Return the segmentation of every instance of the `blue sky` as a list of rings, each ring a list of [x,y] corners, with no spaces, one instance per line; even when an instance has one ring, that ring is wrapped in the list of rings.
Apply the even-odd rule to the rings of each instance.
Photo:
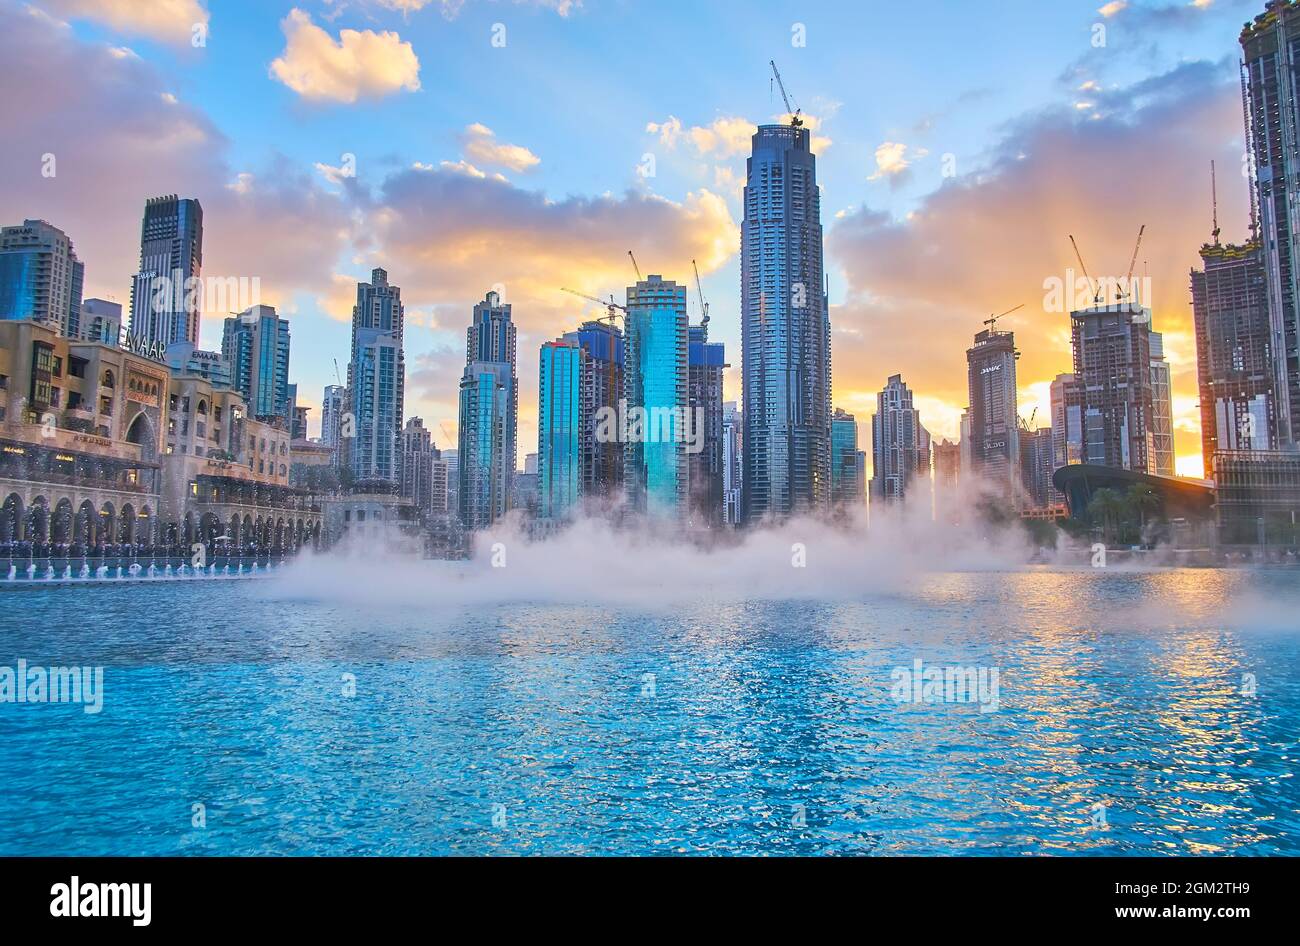
[[[1151,270],[1169,286],[1156,319],[1171,335],[1180,413],[1179,455],[1194,454],[1194,366],[1187,361],[1185,274],[1208,227],[1208,161],[1220,161],[1226,237],[1239,240],[1244,230],[1240,119],[1230,117],[1238,29],[1263,3],[1051,0],[900,2],[672,2],[512,0],[161,0],[151,11],[123,0],[0,0],[0,10],[68,60],[98,64],[78,78],[94,85],[52,102],[60,124],[26,113],[41,96],[5,106],[24,147],[52,150],[55,124],[101,133],[58,145],[74,152],[79,177],[45,186],[16,165],[0,187],[3,218],[45,217],[69,232],[87,264],[90,291],[126,300],[143,200],[170,191],[201,198],[208,213],[207,272],[256,275],[293,324],[293,378],[310,404],[347,356],[347,283],[384,264],[413,313],[407,344],[413,410],[453,433],[459,357],[472,303],[499,281],[517,310],[522,389],[535,388],[537,346],[585,314],[558,286],[619,293],[633,275],[625,251],[636,249],[643,270],[688,280],[691,255],[700,257],[716,331],[739,366],[737,239],[746,124],[774,120],[784,111],[767,66],[775,58],[795,101],[814,119],[837,334],[836,398],[867,421],[874,391],[898,370],[914,386],[932,431],[950,437],[962,402],[964,348],[990,310],[1037,303],[1042,280],[1073,260],[1062,230],[1078,231],[1100,270],[1125,265],[1139,223],[1151,230]],[[1059,328],[1039,314],[1011,327],[1024,334],[1021,385],[1028,412],[1052,375],[1069,367]],[[988,221],[1013,214],[1054,218],[1041,239],[1052,251],[1029,264]],[[1151,140],[1152,155],[1072,167],[1065,143]],[[341,78],[319,44],[350,48],[346,29],[366,44]],[[929,251],[945,262],[910,285],[892,277]],[[1148,177],[1163,148],[1178,154],[1177,187],[1161,192],[1171,173]],[[936,238],[925,234],[928,215],[964,212]],[[306,76],[294,89],[271,65],[287,58]],[[356,178],[329,179],[346,154],[356,155]],[[1020,174],[1014,164],[1050,154],[1056,164]],[[533,436],[530,403],[522,407],[521,452]],[[221,314],[207,314],[203,341],[217,343]],[[189,24],[207,21],[206,46],[191,46]],[[990,278],[960,277],[970,256]],[[638,174],[645,154],[654,155],[654,177]],[[900,323],[911,342],[884,339]],[[13,84],[38,81],[13,65]]]

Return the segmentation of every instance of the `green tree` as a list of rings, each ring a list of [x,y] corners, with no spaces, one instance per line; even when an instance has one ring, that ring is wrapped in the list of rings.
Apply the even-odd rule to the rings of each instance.
[[[1122,494],[1118,490],[1103,487],[1093,493],[1088,508],[1088,513],[1093,522],[1100,525],[1106,542],[1115,540],[1119,532],[1126,505]]]

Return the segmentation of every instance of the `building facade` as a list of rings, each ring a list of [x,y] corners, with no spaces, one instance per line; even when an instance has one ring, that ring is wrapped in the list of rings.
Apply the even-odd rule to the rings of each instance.
[[[691,441],[687,451],[688,503],[690,521],[697,526],[715,528],[724,522],[723,477],[723,375],[727,365],[724,343],[709,341],[707,317],[701,324],[688,327],[688,419]]]
[[[859,468],[859,450],[858,427],[855,416],[837,407],[832,415],[832,456],[831,479],[832,505],[838,507],[864,503],[866,486]]]
[[[77,257],[71,240],[63,231],[42,220],[25,220],[21,225],[3,227],[0,231],[0,319],[29,319],[54,325],[60,333],[68,337],[81,337],[81,314],[85,267]]]
[[[1071,312],[1074,369],[1082,399],[1083,437],[1083,463],[1111,467],[1143,473],[1156,474],[1155,414],[1149,310],[1125,303],[1117,303]]]
[[[1274,365],[1264,258],[1261,244],[1255,239],[1243,245],[1206,244],[1200,252],[1204,269],[1190,273],[1196,344],[1204,476],[1214,477],[1213,459],[1218,452],[1267,451],[1279,448],[1278,405],[1273,377]]]
[[[461,522],[465,530],[483,529],[505,515],[510,506],[517,460],[517,421],[518,387],[515,368],[516,332],[509,304],[502,303],[497,292],[491,291],[474,307],[472,323],[467,330],[467,365],[461,379],[458,454],[458,497]]]
[[[831,362],[828,306],[824,292],[823,239],[815,162],[809,128],[794,124],[760,126],[752,139],[751,155],[747,162],[741,256],[742,379],[745,426],[742,493],[746,523],[827,509],[831,492]]]
[[[587,321],[578,330],[564,334],[563,341],[578,344],[584,354],[579,385],[582,426],[580,433],[580,449],[582,461],[582,492],[585,502],[607,503],[617,496],[623,485],[623,445],[620,439],[596,435],[599,418],[618,411],[624,383],[625,349],[623,331],[610,321]]]
[[[967,350],[969,407],[968,412],[969,434],[963,429],[963,449],[968,444],[969,463],[963,465],[963,475],[970,483],[979,482],[1012,500],[1020,493],[1020,463],[1017,376],[1016,364],[1019,354],[1015,348],[1014,333],[989,328],[976,334],[974,346]]]
[[[693,421],[688,409],[688,321],[685,286],[654,274],[628,288],[625,327],[625,368],[622,404],[627,421],[617,433],[623,443],[625,488],[631,509],[657,517],[684,517],[687,511],[688,485],[687,442]]]
[[[583,414],[582,382],[587,354],[577,342],[559,340],[541,345],[539,366],[538,447],[535,472],[538,482],[538,516],[547,519],[563,519],[575,511],[583,491],[583,431],[590,426]],[[529,473],[526,462],[525,475]]]
[[[435,511],[434,480],[434,464],[440,455],[433,441],[431,433],[424,425],[422,418],[414,417],[407,420],[402,433],[401,489],[399,494],[410,501],[419,520],[424,521]],[[445,511],[445,473],[444,475],[442,503]]]
[[[273,306],[258,305],[224,320],[221,356],[229,368],[231,385],[241,393],[254,415],[266,423],[280,418],[287,427],[291,421],[293,398],[290,391],[289,370],[291,339],[288,319],[279,318]]]
[[[742,491],[743,417],[735,402],[725,402],[723,414],[723,483],[724,521],[728,526],[735,527],[740,525],[743,512]]]
[[[1081,391],[1074,374],[1059,374],[1050,384],[1050,403],[1053,438],[1053,469],[1083,462],[1083,400]]]
[[[193,292],[194,282],[200,279],[202,269],[203,213],[199,200],[169,196],[147,199],[141,228],[140,265],[132,286],[129,333],[139,339],[168,345],[178,340],[198,345],[203,292]]]
[[[352,436],[346,439],[348,466],[357,481],[386,480],[400,486],[401,431],[404,414],[405,365],[403,348],[404,314],[400,287],[390,284],[386,270],[375,268],[368,283],[359,283],[353,312],[351,358],[348,369],[348,403],[346,411],[351,417]]]
[[[872,419],[873,474],[871,488],[872,499],[884,502],[903,501],[916,480],[928,480],[930,472],[930,437],[920,421],[920,413],[913,405],[913,394],[898,374],[889,378],[885,387],[877,396],[877,410]]]

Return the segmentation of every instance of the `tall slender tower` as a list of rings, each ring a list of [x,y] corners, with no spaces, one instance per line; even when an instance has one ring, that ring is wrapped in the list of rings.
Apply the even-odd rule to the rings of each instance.
[[[963,430],[963,441],[969,440],[969,472],[976,480],[981,479],[1013,501],[1019,494],[1021,464],[1020,459],[1016,362],[1018,357],[1012,332],[1000,331],[994,327],[977,333],[973,347],[968,349],[969,437]]]
[[[515,372],[516,328],[511,319],[511,305],[501,303],[499,294],[493,291],[474,307],[472,324],[467,330],[467,364],[460,384],[460,415],[458,449],[459,509],[462,525],[471,530],[488,526],[508,512],[517,460],[517,418],[518,386]]]
[[[399,287],[390,284],[385,270],[376,267],[369,283],[358,283],[352,326],[352,356],[348,369],[349,408],[356,430],[349,449],[351,470],[356,479],[386,479],[400,484],[401,434],[404,405],[404,364],[403,343],[404,311]]]
[[[873,500],[895,501],[904,499],[915,480],[928,480],[930,472],[930,437],[920,422],[920,412],[913,405],[913,393],[898,374],[889,378],[886,386],[877,396],[877,411],[872,418],[873,474],[871,493]]]
[[[130,334],[144,340],[167,345],[177,341],[198,344],[202,293],[191,292],[188,280],[200,278],[202,265],[203,213],[199,200],[170,195],[147,200],[142,224],[139,272],[134,280],[131,293]]]
[[[1300,153],[1295,146],[1300,137],[1300,97],[1294,63],[1300,58],[1300,5],[1270,0],[1264,11],[1240,33],[1242,81],[1248,144],[1255,176],[1270,327],[1269,348],[1276,391],[1277,437],[1283,447],[1294,447],[1300,439],[1300,249],[1297,243],[1297,209],[1300,205]]]
[[[820,219],[820,201],[809,131],[796,118],[791,125],[761,125],[753,137],[744,192],[741,265],[742,294],[743,476],[742,503],[746,522],[828,509],[831,490],[831,357],[827,300],[823,290],[823,234]]]

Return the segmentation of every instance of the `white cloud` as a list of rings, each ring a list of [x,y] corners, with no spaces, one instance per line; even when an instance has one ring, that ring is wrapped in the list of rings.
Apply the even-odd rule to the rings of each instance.
[[[284,53],[270,65],[272,76],[308,100],[354,103],[361,98],[378,98],[404,90],[415,91],[420,89],[419,75],[420,63],[411,45],[394,32],[342,30],[337,42],[329,33],[312,22],[311,15],[295,7],[281,23],[287,41]]]
[[[906,172],[910,166],[910,162],[907,157],[908,146],[904,143],[894,142],[884,142],[878,146],[875,152],[876,172],[870,176],[868,180],[878,180],[888,178],[896,178]]]
[[[668,149],[674,149],[684,140],[702,155],[725,158],[742,155],[748,152],[752,136],[756,130],[755,124],[741,117],[722,117],[706,126],[694,126],[686,128],[676,116],[671,116],[662,123],[649,122],[646,127],[647,132],[658,136],[661,143]]]
[[[210,15],[202,0],[45,0],[49,9],[60,16],[88,19],[105,24],[115,30],[135,35],[141,35],[175,44],[190,45],[197,27],[207,27]]]
[[[540,158],[526,147],[498,142],[493,131],[481,123],[475,123],[468,126],[461,137],[462,145],[467,157],[483,164],[499,166],[517,172],[528,171],[540,163]]]

